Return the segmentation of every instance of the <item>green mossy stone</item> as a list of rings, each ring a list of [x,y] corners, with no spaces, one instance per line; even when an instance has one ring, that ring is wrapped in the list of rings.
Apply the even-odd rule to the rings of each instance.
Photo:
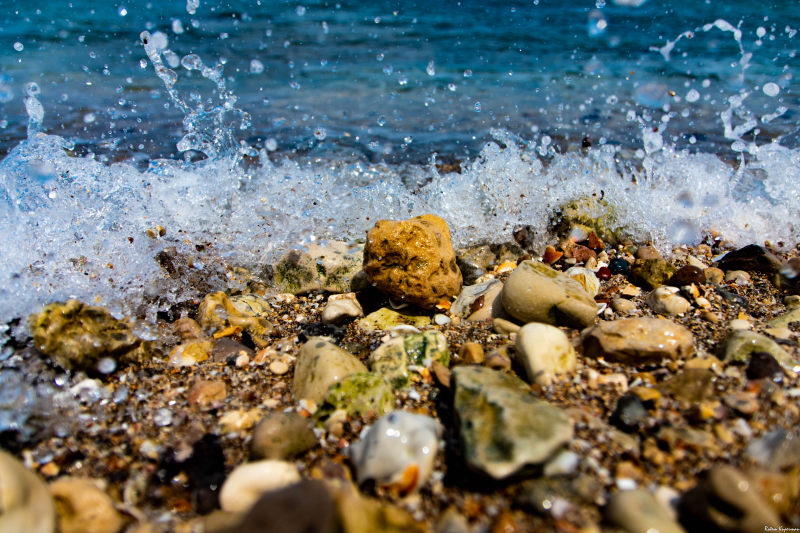
[[[574,227],[581,227],[588,232],[594,231],[606,244],[614,245],[622,241],[626,234],[624,227],[620,226],[617,217],[616,210],[608,201],[592,196],[587,196],[570,201],[557,208],[550,218],[550,227],[555,234],[562,238],[567,237]]]
[[[421,328],[431,324],[431,318],[426,315],[413,315],[403,314],[388,308],[382,308],[371,313],[358,321],[358,327],[362,330],[368,332],[379,330],[389,330],[401,325],[409,325],[417,328]]]
[[[362,418],[368,415],[380,417],[394,408],[394,397],[392,384],[381,375],[371,372],[362,372],[350,375],[331,386],[317,414],[318,418],[322,419],[326,418],[335,411],[342,410],[352,417]]]
[[[632,283],[649,290],[653,290],[667,282],[677,270],[676,268],[665,260],[657,257],[656,259],[636,260],[631,269],[630,279]]]
[[[372,353],[369,360],[369,365],[371,370],[387,379],[396,387],[401,388],[407,386],[409,382],[408,358],[403,337],[395,337],[383,343],[375,350]]]
[[[30,328],[36,349],[49,356],[61,367],[68,370],[77,369],[97,372],[96,366],[100,359],[111,358],[119,365],[134,362],[140,362],[152,356],[152,346],[135,335],[129,324],[113,317],[110,312],[101,307],[89,306],[77,300],[70,300],[65,303],[53,303],[46,306],[38,313],[32,314],[29,319]]]
[[[434,362],[438,362],[445,366],[449,366],[450,361],[450,357],[447,340],[443,334],[437,331],[428,330],[419,334],[406,335],[404,338],[404,347],[408,356],[408,360],[413,364],[420,366],[430,367]]]

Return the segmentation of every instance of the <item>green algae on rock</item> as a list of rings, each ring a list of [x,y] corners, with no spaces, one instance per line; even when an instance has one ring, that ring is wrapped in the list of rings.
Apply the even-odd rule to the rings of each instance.
[[[330,241],[325,245],[309,244],[304,251],[296,250],[291,250],[285,253],[273,267],[273,281],[278,289],[294,294],[300,294],[315,290],[322,290],[330,292],[341,293],[350,292],[353,279],[362,267],[363,245],[352,245],[339,241]]]
[[[665,284],[677,272],[677,268],[665,260],[660,258],[653,258],[649,259],[637,259],[631,269],[630,279],[634,284],[649,290],[653,290]]]
[[[793,357],[782,348],[774,341],[768,337],[749,330],[734,330],[727,338],[722,346],[723,361],[729,361],[746,362],[749,358],[751,353],[756,352],[766,352],[776,359],[784,368],[791,369],[796,363]]]
[[[38,313],[32,314],[29,319],[30,329],[36,349],[52,358],[58,365],[67,370],[78,369],[94,372],[98,371],[97,365],[102,359],[109,358],[116,364],[142,361],[152,356],[152,348],[150,343],[136,336],[127,322],[115,319],[106,308],[86,305],[77,300],[70,300],[65,303],[50,303]]]
[[[331,385],[352,374],[363,372],[367,372],[367,368],[354,356],[323,337],[312,337],[304,344],[296,361],[292,385],[292,394],[296,400],[307,399],[319,404],[325,398]]]
[[[527,465],[541,465],[573,438],[573,423],[564,412],[544,401],[534,397],[529,387],[517,377],[478,366],[460,366],[453,369],[454,406],[459,424],[459,433],[466,462],[471,467],[496,479],[504,479],[520,471]]]
[[[593,196],[585,196],[565,203],[556,209],[549,222],[551,230],[562,238],[567,238],[575,228],[583,229],[587,233],[595,232],[602,240],[611,245],[615,245],[623,240],[625,236],[625,229],[619,225],[615,208],[606,200]]]
[[[379,330],[389,330],[399,326],[411,326],[417,328],[421,328],[431,324],[431,318],[427,315],[418,315],[404,314],[385,307],[377,310],[358,320],[358,325],[361,330],[368,332]]]
[[[381,416],[394,408],[394,398],[392,384],[383,376],[373,372],[359,372],[348,376],[330,386],[317,414],[320,419],[325,418],[335,411],[340,410],[353,417],[363,418],[369,415]]]
[[[229,296],[220,291],[206,295],[198,308],[198,323],[207,330],[221,330],[227,327],[238,327],[247,332],[257,347],[262,348],[269,344],[269,338],[275,331],[274,325],[263,317],[270,311],[270,305],[262,298],[252,295]]]
[[[409,381],[409,365],[430,367],[435,361],[447,367],[450,362],[450,357],[447,340],[439,331],[428,330],[421,333],[404,335],[392,338],[382,344],[372,352],[369,362],[371,369],[388,379],[397,387],[405,387]]]

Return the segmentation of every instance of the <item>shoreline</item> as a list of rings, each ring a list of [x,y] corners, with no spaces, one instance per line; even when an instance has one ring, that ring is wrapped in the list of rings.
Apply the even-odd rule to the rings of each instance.
[[[772,448],[766,459],[753,452],[753,443],[782,428],[791,434],[800,421],[800,411],[792,401],[800,392],[800,381],[794,372],[782,372],[780,380],[748,377],[753,357],[738,362],[724,361],[721,351],[734,328],[763,333],[797,361],[798,357],[798,324],[775,327],[768,322],[792,310],[767,274],[744,268],[729,281],[694,283],[696,294],[674,291],[693,299],[684,314],[666,318],[692,331],[695,354],[670,361],[627,362],[586,356],[580,327],[561,327],[578,353],[576,368],[548,385],[530,384],[530,393],[568,414],[575,432],[563,449],[566,457],[521,470],[507,479],[493,480],[467,466],[453,409],[452,371],[469,363],[525,379],[526,372],[515,353],[515,339],[490,319],[471,321],[443,309],[415,310],[411,319],[428,318],[421,331],[437,331],[446,338],[450,364],[412,372],[408,386],[392,389],[392,408],[426,414],[439,421],[443,430],[431,477],[402,498],[396,488],[360,483],[359,509],[370,499],[407,511],[416,527],[433,529],[449,520],[461,525],[452,531],[595,531],[624,526],[610,509],[617,492],[637,488],[658,495],[669,518],[669,506],[699,492],[719,490],[698,476],[713,466],[734,465],[736,474],[782,496],[771,504],[785,527],[800,525],[800,499],[790,480],[796,464],[789,451]],[[127,531],[223,531],[243,515],[212,513],[220,484],[236,467],[253,459],[251,448],[256,424],[267,415],[288,411],[314,422],[320,405],[294,399],[292,379],[301,350],[310,337],[323,335],[364,363],[391,336],[387,330],[368,331],[352,318],[337,326],[320,322],[331,292],[318,290],[296,296],[244,283],[239,293],[256,297],[248,306],[263,305],[261,316],[269,325],[261,342],[246,328],[202,321],[202,302],[189,303],[158,319],[153,359],[122,364],[105,375],[91,368],[68,375],[28,342],[16,345],[1,372],[39,385],[43,398],[49,382],[54,406],[21,423],[33,430],[27,442],[6,431],[3,445],[48,483],[64,476],[100,478]],[[379,417],[371,412],[317,422],[314,446],[287,461],[297,466],[303,479],[320,479],[344,487],[358,473],[347,451]],[[633,288],[628,275],[614,274],[601,281],[596,302],[607,305],[595,322],[614,322],[626,317],[657,317],[646,297],[653,291]],[[478,280],[506,280],[531,253],[519,246],[498,247]],[[709,267],[717,251],[704,245],[680,248],[669,262],[677,269],[691,263]],[[575,264],[595,261],[595,271],[619,258],[632,259],[638,245],[603,246]],[[392,307],[384,294],[366,287],[355,295],[365,314]],[[205,360],[200,352],[176,354],[175,347],[200,340],[207,342]],[[620,421],[619,408],[627,402],[637,405],[635,420]],[[766,468],[781,452],[789,458],[781,468]],[[640,516],[637,506],[626,502],[624,516]],[[483,357],[478,357],[463,346],[477,342]],[[552,265],[564,272],[567,256]],[[619,295],[629,303],[612,310]],[[567,240],[555,252],[571,247]]]

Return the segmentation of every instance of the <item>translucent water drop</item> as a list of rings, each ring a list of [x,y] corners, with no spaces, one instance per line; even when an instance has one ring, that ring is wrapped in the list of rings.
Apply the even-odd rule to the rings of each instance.
[[[124,6],[120,6],[118,9],[118,14],[123,17],[127,15],[128,13],[127,9]]]
[[[180,57],[174,52],[170,50],[164,50],[164,58],[167,64],[172,68],[177,68],[180,64]]]
[[[603,34],[607,30],[608,24],[602,12],[598,10],[592,10],[589,14],[587,25],[587,30],[590,37],[597,37]]]
[[[763,27],[758,27],[756,31],[756,35],[760,38],[763,38],[766,34],[766,29]]]
[[[4,83],[0,83],[0,103],[5,103],[9,102],[14,99],[14,94],[12,88],[8,85]]]
[[[426,73],[430,76],[435,76],[436,73],[434,61],[432,59],[428,64],[426,68]]]
[[[306,13],[306,7],[302,6],[297,6],[295,10],[296,14],[299,16],[304,16]]]
[[[645,153],[650,154],[659,151],[663,146],[663,138],[660,133],[647,129],[645,129],[642,136],[643,138]]]
[[[780,89],[779,85],[773,82],[769,82],[764,85],[762,90],[767,96],[774,97],[780,93]]]
[[[457,88],[455,84],[453,83],[449,83],[448,86],[448,90],[450,90],[452,92],[456,91]]]
[[[188,54],[181,59],[181,64],[185,69],[190,70],[201,70],[203,67],[203,62],[197,54]]]
[[[377,124],[382,127],[383,126],[387,123],[387,121],[386,117],[382,116],[379,116],[377,120]]]
[[[467,78],[471,78],[473,74],[472,70],[470,69],[465,69],[463,73],[463,77]]]
[[[187,0],[186,6],[186,10],[190,15],[194,15],[199,7],[200,5],[200,0]]]
[[[606,103],[610,105],[615,105],[617,102],[618,104],[618,97],[615,95],[609,95],[606,99]]]
[[[379,62],[381,62],[384,60],[385,56],[383,53],[378,53],[376,56],[376,60]]]
[[[265,141],[264,145],[266,149],[266,150],[271,152],[276,150],[278,146],[277,140],[274,138],[270,138]]]
[[[144,59],[140,59],[139,64],[140,68],[145,69],[147,68],[147,61]]]
[[[250,73],[253,74],[259,74],[264,72],[265,68],[263,64],[260,60],[256,59],[252,59],[250,63]]]
[[[24,45],[20,42],[16,42],[13,44],[13,48],[17,51],[20,52],[24,50]]]
[[[44,109],[38,98],[40,90],[37,84],[33,82],[26,84],[26,91],[25,106],[29,119],[27,132],[29,137],[40,131],[44,116]]]
[[[685,98],[687,102],[692,103],[697,101],[700,97],[700,93],[696,90],[692,89],[686,94]]]
[[[184,33],[184,28],[182,23],[180,19],[173,19],[172,21],[172,25],[171,25],[173,33],[178,34],[178,35]]]
[[[96,116],[94,113],[90,112],[91,113],[86,113],[83,117],[83,121],[88,124],[96,121]]]
[[[317,140],[321,141],[325,139],[327,135],[327,132],[325,128],[319,127],[314,130],[314,136]]]
[[[408,78],[404,76],[398,80],[398,84],[402,86],[406,86],[408,83]]]
[[[151,34],[149,42],[152,47],[157,51],[161,51],[167,48],[169,43],[168,37],[164,32],[157,31]]]
[[[385,65],[383,69],[384,74],[389,75],[391,75],[393,71],[393,69],[392,65]]]
[[[475,112],[479,113],[480,111],[481,113],[481,104],[478,100],[478,102],[475,102],[474,107]]]

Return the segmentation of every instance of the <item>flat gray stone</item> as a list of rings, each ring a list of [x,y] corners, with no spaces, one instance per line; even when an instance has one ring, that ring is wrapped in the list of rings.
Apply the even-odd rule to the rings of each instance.
[[[516,377],[479,366],[457,366],[452,372],[455,410],[459,424],[459,432],[466,462],[471,467],[496,479],[502,479],[517,473],[527,465],[538,465],[544,463],[573,438],[573,423],[565,413],[544,401],[535,398],[526,384]]]

